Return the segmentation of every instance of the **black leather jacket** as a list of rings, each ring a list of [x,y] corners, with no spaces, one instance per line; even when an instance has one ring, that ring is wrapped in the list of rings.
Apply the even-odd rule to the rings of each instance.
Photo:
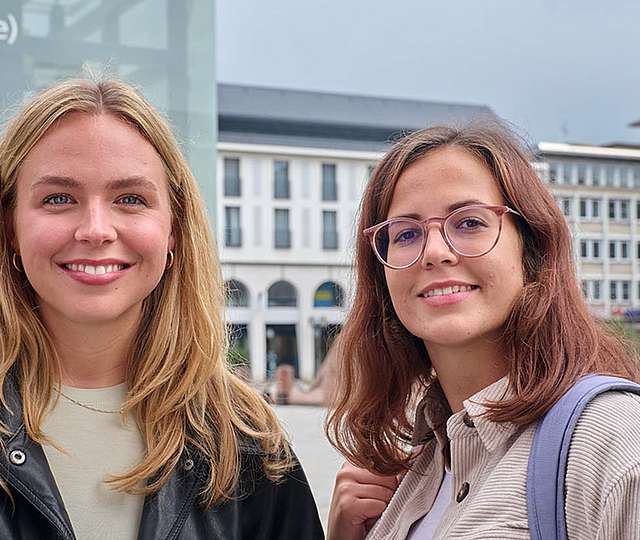
[[[206,472],[206,464],[193,450],[183,458],[168,482],[155,495],[145,498],[138,539],[279,540],[315,540],[324,538],[315,503],[303,471],[299,466],[289,473],[281,483],[275,484],[267,479],[261,470],[259,448],[244,444],[242,452],[242,470],[236,498],[207,510],[202,510],[198,504],[197,496]],[[5,452],[0,452],[0,477],[9,485],[13,498],[14,508],[5,492],[0,489],[0,538],[22,540],[76,539],[72,527],[42,447],[28,438],[22,423],[20,396],[10,381],[5,387],[5,396],[14,414],[9,414],[4,408],[0,416],[12,435],[2,437]]]

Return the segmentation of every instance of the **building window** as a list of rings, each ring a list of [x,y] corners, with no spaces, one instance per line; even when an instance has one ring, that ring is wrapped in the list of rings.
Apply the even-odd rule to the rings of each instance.
[[[323,249],[330,249],[334,250],[338,248],[337,219],[336,211],[322,211],[323,231],[322,241]]]
[[[556,201],[564,216],[571,217],[572,213],[572,199],[567,197],[556,197]]]
[[[289,163],[286,161],[274,161],[274,198],[279,199],[288,199],[290,196],[289,169]]]
[[[608,204],[609,214],[609,218],[613,220],[622,221],[629,221],[629,199],[610,199]]]
[[[574,168],[572,163],[565,163],[563,167],[563,179],[565,184],[572,184],[573,176],[573,172]]]
[[[636,203],[636,219],[640,220],[640,200],[637,200]]]
[[[594,280],[593,283],[593,300],[601,300],[601,281],[599,280]]]
[[[585,185],[586,183],[586,165],[584,164],[578,164],[577,169],[577,181],[578,185]]]
[[[618,297],[617,292],[617,282],[613,280],[611,281],[610,282],[610,300],[617,300]]]
[[[229,307],[249,307],[249,294],[247,288],[241,281],[231,279],[225,283],[226,293],[226,305]]]
[[[322,164],[322,201],[336,201],[338,197],[337,198],[336,164],[328,164]]]
[[[630,281],[624,280],[626,281],[622,281],[622,300],[627,302],[630,298]]]
[[[289,209],[275,209],[274,218],[275,227],[274,228],[274,244],[275,248],[291,248],[291,234],[289,226]]]
[[[559,173],[558,175],[559,168],[559,164],[556,162],[550,162],[549,165],[549,182],[552,184],[556,184],[558,181]]]
[[[596,186],[600,186],[601,184],[601,168],[598,166],[593,165],[595,166],[592,166],[592,185]]]
[[[338,284],[328,281],[321,284],[316,290],[314,297],[314,307],[343,307],[344,295],[342,288]]]
[[[237,197],[241,196],[241,181],[239,171],[239,164],[240,160],[237,158],[224,158],[224,195],[228,197]]]
[[[581,258],[586,259],[588,256],[587,241],[585,240],[581,240],[580,243],[580,254]]]
[[[242,237],[240,213],[240,207],[225,207],[225,226],[224,230],[225,236],[225,246],[230,247],[240,247],[242,244]]]
[[[601,240],[589,239],[581,239],[580,242],[580,255],[581,259],[592,260],[600,260]]]
[[[600,219],[600,199],[584,198],[579,198],[579,217],[583,219]]]
[[[610,240],[609,243],[609,258],[627,261],[630,257],[630,245],[629,241],[621,240]]]
[[[268,307],[297,307],[297,293],[295,287],[290,283],[286,281],[278,281],[270,286],[267,293],[268,299]]]

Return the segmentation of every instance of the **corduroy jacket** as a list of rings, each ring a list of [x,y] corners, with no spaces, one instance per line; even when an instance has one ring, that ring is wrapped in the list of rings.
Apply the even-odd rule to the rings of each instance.
[[[267,479],[262,471],[260,451],[256,445],[244,444],[242,448],[242,465],[236,497],[204,511],[199,505],[198,494],[207,475],[206,463],[193,449],[185,455],[167,483],[155,494],[145,499],[138,536],[139,540],[181,539],[188,540],[320,540],[324,537],[315,502],[303,471],[299,465],[287,474],[282,482],[274,483]],[[0,454],[0,477],[9,487],[13,500],[2,490],[0,494],[0,538],[17,540],[54,539],[75,540],[74,532],[42,447],[27,436],[22,420],[22,402],[14,382],[8,377],[5,386],[5,396],[12,414],[3,408],[0,418],[11,434],[2,438],[3,450]]]
[[[536,424],[517,426],[511,423],[495,423],[482,416],[486,409],[482,403],[501,400],[509,395],[507,379],[503,378],[465,401],[462,410],[452,415],[439,384],[432,385],[418,407],[414,443],[424,449],[401,483],[383,514],[368,534],[367,540],[404,540],[413,525],[430,510],[439,490],[448,455],[453,478],[453,495],[431,540],[457,539],[464,540],[527,540],[531,538],[528,522],[526,492],[528,459]],[[581,415],[571,441],[565,481],[565,512],[569,540],[640,540],[640,395],[622,392],[606,392],[590,402]]]

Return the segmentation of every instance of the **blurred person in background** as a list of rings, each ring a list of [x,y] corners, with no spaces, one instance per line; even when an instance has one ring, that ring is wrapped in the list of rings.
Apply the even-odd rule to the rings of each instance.
[[[223,318],[224,295],[219,266],[205,210],[195,181],[165,120],[131,86],[115,81],[70,80],[53,86],[31,99],[10,122],[0,140],[0,366],[2,454],[0,458],[0,538],[133,538],[316,539],[323,537],[316,506],[303,473],[270,406],[226,367],[227,340]]]
[[[335,446],[350,461],[338,472],[329,519],[329,540],[377,539],[530,538],[526,493],[528,458],[535,429],[544,414],[586,373],[612,374],[637,381],[639,368],[626,347],[593,318],[576,282],[570,234],[565,219],[514,135],[501,126],[477,125],[459,129],[436,127],[415,132],[398,141],[378,165],[364,193],[358,227],[355,300],[340,338],[337,400],[326,429]],[[565,480],[565,507],[568,537],[578,539],[640,539],[640,395],[610,391],[594,399],[583,412],[571,441]]]

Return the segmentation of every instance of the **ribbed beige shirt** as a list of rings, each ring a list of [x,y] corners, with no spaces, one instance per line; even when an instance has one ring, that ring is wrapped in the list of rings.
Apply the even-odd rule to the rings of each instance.
[[[505,377],[464,402],[464,410],[451,416],[440,387],[434,384],[420,404],[415,436],[415,442],[431,437],[412,470],[406,475],[383,514],[367,536],[367,540],[404,540],[412,523],[429,511],[436,497],[444,469],[444,448],[448,437],[450,442],[451,468],[453,475],[453,496],[434,535],[434,539],[494,540],[499,539],[529,539],[526,504],[526,479],[529,453],[536,424],[521,428],[509,423],[499,424],[478,417],[484,410],[481,402],[501,400],[507,392],[507,381]],[[565,485],[566,493],[565,507],[569,540],[625,540],[640,539],[640,396],[621,392],[609,392],[598,397],[589,404],[579,419],[570,447]]]
[[[104,482],[108,476],[125,472],[144,458],[145,444],[135,422],[130,419],[125,425],[120,414],[97,412],[82,407],[61,396],[55,407],[46,418],[42,427],[44,434],[62,448],[63,452],[47,444],[43,448],[73,527],[76,537],[80,540],[133,540],[137,537],[144,498],[140,495],[132,495],[115,491]],[[99,409],[112,411],[120,408],[127,394],[126,383],[112,387],[97,389],[82,389],[63,386],[62,393],[79,402]]]

